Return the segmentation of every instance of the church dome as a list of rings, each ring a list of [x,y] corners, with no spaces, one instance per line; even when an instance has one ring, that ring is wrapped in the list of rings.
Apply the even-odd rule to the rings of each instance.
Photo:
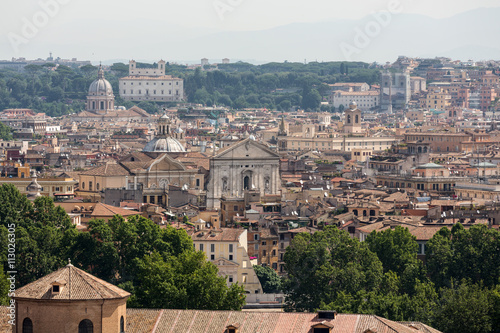
[[[351,110],[355,110],[357,107],[357,103],[355,101],[351,101],[350,105],[349,103],[349,107]]]
[[[167,137],[155,137],[154,139],[147,143],[142,152],[185,152],[184,148],[180,142],[174,138],[169,136]]]
[[[113,90],[111,84],[104,77],[104,70],[103,72],[101,65],[99,68],[98,74],[98,78],[92,82],[89,88],[88,94],[90,95],[99,96],[108,95],[113,95]]]
[[[155,152],[159,153],[178,152],[185,152],[185,149],[181,143],[176,139],[171,136],[171,122],[168,116],[165,114],[160,117],[157,123],[157,129],[155,138],[148,142],[143,149],[143,152]]]

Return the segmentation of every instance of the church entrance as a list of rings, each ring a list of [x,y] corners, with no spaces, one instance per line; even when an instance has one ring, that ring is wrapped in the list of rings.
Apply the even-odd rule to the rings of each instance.
[[[248,190],[250,187],[250,178],[249,176],[245,176],[244,179],[244,190]]]

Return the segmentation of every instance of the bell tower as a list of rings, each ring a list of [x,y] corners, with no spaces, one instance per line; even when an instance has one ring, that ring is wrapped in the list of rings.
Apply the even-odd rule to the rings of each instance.
[[[344,123],[344,133],[353,134],[362,132],[361,121],[361,110],[357,108],[357,103],[353,101],[349,104],[349,110],[348,108],[345,112]]]

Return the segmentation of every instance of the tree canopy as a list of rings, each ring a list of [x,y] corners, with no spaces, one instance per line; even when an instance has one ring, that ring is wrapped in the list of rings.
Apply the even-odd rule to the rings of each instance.
[[[203,253],[195,251],[191,239],[185,231],[171,227],[161,228],[150,220],[140,216],[134,216],[127,219],[117,215],[107,222],[100,220],[90,220],[87,231],[77,231],[69,217],[61,207],[55,206],[51,198],[39,197],[32,203],[12,185],[2,184],[0,189],[0,239],[5,245],[7,237],[7,226],[15,223],[17,287],[25,285],[58,269],[67,263],[67,258],[71,258],[74,265],[98,277],[134,293],[129,301],[130,305],[138,307],[167,307],[185,309],[238,310],[245,304],[244,288],[236,283],[228,287],[225,278],[218,275],[218,268],[206,260]],[[7,272],[7,246],[0,249],[0,264]],[[0,283],[0,303],[4,294],[4,286]],[[157,295],[168,295],[168,299],[160,299]]]

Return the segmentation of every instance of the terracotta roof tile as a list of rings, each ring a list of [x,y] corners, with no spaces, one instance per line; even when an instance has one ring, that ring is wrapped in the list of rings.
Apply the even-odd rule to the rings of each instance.
[[[81,172],[80,175],[85,175],[106,176],[122,176],[129,175],[129,173],[124,167],[119,164],[115,164],[107,163],[105,165],[94,168],[87,171]]]
[[[101,203],[97,203],[94,208],[93,213],[92,211],[91,217],[112,217],[115,215],[127,216],[138,215],[141,213],[137,211],[136,211],[117,207]]]
[[[129,293],[113,285],[69,264],[66,266],[16,290],[16,298],[41,299],[70,300],[84,300],[107,299],[119,299],[131,296]],[[68,282],[61,288],[60,294],[52,294],[52,283],[58,280],[64,280]]]

